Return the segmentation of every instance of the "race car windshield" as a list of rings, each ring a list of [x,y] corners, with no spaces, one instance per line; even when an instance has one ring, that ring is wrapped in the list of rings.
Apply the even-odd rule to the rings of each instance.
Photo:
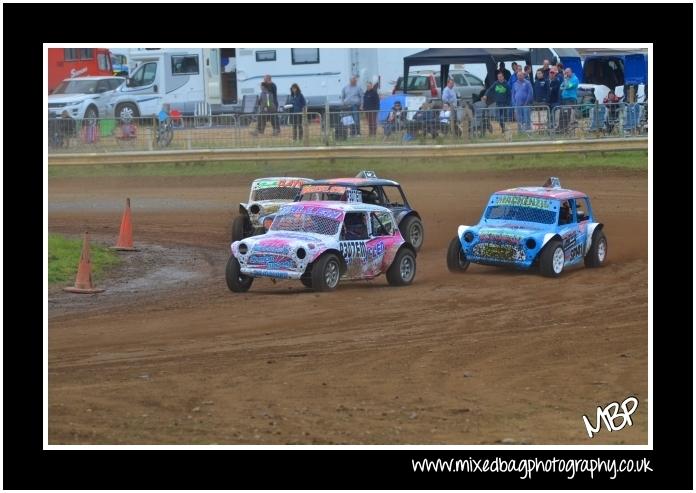
[[[265,188],[261,188],[253,191],[252,201],[271,200],[293,200],[298,193],[300,189],[299,187],[269,187]]]
[[[327,217],[312,214],[302,213],[293,213],[289,214],[284,214],[276,216],[270,228],[270,231],[287,231],[311,233],[334,236],[336,234],[341,223],[337,220]]]
[[[554,224],[556,219],[556,211],[531,207],[500,205],[494,205],[487,208],[485,215],[485,220],[502,220],[511,221],[532,222],[546,224]]]

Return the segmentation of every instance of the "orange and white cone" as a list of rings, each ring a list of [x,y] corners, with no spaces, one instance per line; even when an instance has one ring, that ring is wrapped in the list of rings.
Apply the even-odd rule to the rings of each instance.
[[[124,211],[120,228],[119,237],[116,245],[110,248],[117,250],[124,251],[138,251],[133,245],[132,230],[131,217],[130,198],[126,198],[126,206]]]
[[[105,289],[95,288],[92,282],[91,273],[91,262],[90,253],[88,232],[85,231],[82,251],[78,267],[75,283],[74,287],[65,287],[63,290],[74,293],[88,294],[97,293],[105,291]]]

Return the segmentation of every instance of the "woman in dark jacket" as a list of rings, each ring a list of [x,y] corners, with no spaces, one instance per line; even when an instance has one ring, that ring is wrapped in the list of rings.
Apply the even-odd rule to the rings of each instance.
[[[369,131],[369,136],[376,136],[377,124],[377,116],[380,104],[380,100],[377,88],[372,85],[374,84],[367,82],[367,89],[364,94],[363,99],[363,110],[367,112],[367,116]]]
[[[293,133],[293,140],[303,140],[303,135],[302,114],[306,105],[306,101],[297,83],[293,83],[290,89],[291,93],[289,97],[289,104],[293,105],[292,111]]]

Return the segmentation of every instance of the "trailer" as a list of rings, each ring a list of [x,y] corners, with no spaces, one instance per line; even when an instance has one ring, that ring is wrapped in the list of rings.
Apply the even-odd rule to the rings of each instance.
[[[341,105],[341,93],[352,75],[357,75],[363,90],[367,81],[378,82],[378,50],[370,48],[166,48],[162,49],[134,49],[130,51],[130,76],[127,84],[115,100],[115,115],[143,116],[157,114],[165,104],[185,115],[195,114],[203,103],[211,114],[237,113],[241,111],[244,96],[260,94],[260,84],[266,74],[270,74],[277,87],[279,103],[283,104],[292,84],[297,83],[306,97],[308,111],[322,111],[327,106]]]

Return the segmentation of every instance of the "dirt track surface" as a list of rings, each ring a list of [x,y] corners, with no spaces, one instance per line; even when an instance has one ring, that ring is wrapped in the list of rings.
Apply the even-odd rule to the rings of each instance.
[[[101,295],[70,295],[53,286],[49,290],[49,443],[155,444],[647,444],[648,398],[648,235],[647,172],[580,170],[560,176],[565,187],[587,192],[608,237],[608,263],[603,269],[571,269],[555,280],[537,274],[473,265],[461,276],[446,270],[445,251],[459,224],[476,224],[489,193],[507,187],[543,183],[547,174],[527,171],[390,176],[402,182],[410,202],[422,213],[427,234],[412,287],[390,288],[383,276],[372,282],[344,283],[333,293],[312,293],[298,282],[257,280],[247,294],[232,294],[223,281],[230,227],[238,202],[247,200],[250,177],[55,179],[49,180],[49,231],[73,235],[88,229],[96,242],[115,243],[125,196],[131,196],[135,242],[142,252],[122,254],[127,260],[99,284],[108,290]],[[596,419],[596,408],[632,395],[641,400],[630,427],[611,433],[605,428],[589,440],[581,415]]]

